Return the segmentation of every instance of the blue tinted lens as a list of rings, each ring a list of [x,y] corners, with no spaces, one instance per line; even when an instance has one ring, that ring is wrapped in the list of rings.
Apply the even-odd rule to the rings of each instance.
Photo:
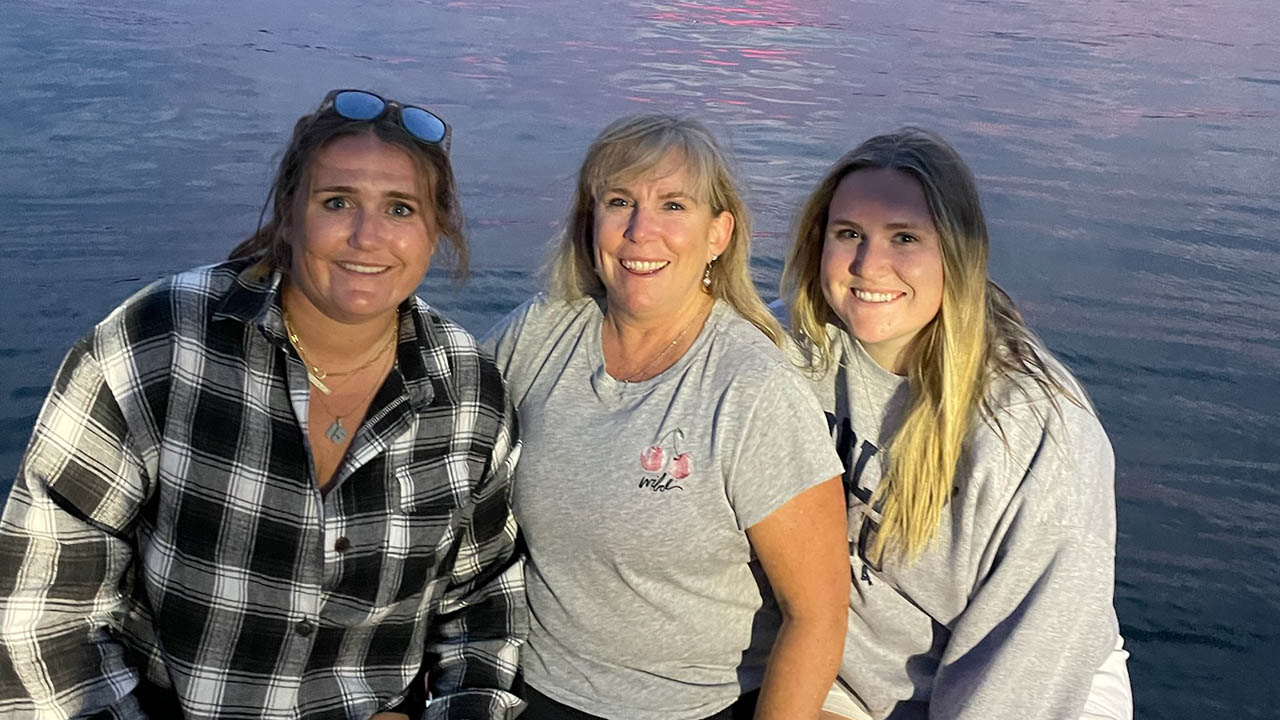
[[[376,118],[384,111],[386,104],[383,100],[375,95],[360,91],[343,91],[334,97],[334,107],[338,114],[345,118],[353,120],[368,120]]]
[[[415,107],[404,107],[401,111],[402,124],[410,133],[422,141],[434,144],[442,142],[446,133],[446,128],[443,121],[428,111]]]

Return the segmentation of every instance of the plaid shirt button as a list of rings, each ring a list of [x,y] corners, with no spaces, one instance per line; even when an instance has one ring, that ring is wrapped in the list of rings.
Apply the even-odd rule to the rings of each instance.
[[[296,623],[295,630],[300,636],[307,637],[311,635],[315,628],[314,624],[308,621],[304,620]]]
[[[344,553],[351,548],[350,540],[344,536],[337,539],[334,544],[334,550],[339,553]]]

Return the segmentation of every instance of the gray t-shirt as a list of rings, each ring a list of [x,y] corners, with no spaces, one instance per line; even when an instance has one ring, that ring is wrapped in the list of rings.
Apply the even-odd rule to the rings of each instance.
[[[1000,429],[980,419],[966,438],[951,500],[943,512],[936,537],[913,564],[889,559],[878,566],[863,554],[879,528],[879,503],[870,504],[888,465],[892,438],[902,422],[908,397],[907,381],[879,367],[841,327],[827,326],[837,352],[831,372],[813,383],[845,463],[854,582],[844,657],[836,686],[873,718],[1007,718],[1057,720],[1080,717],[1095,674],[1106,658],[1118,656],[1122,675],[1124,652],[1117,649],[1117,629],[1112,603],[1115,536],[1114,463],[1110,444],[1094,412],[1059,396],[1055,408],[1031,380],[1000,381],[989,391]],[[1069,372],[1044,352],[1056,377],[1084,397]]]
[[[520,660],[526,683],[553,699],[597,716],[633,720],[689,720],[710,716],[760,684],[768,646],[758,642],[751,653],[753,621],[761,596],[745,531],[800,492],[841,473],[819,406],[804,380],[760,331],[719,301],[693,345],[672,367],[652,379],[634,383],[618,382],[605,371],[601,343],[602,312],[595,300],[557,301],[538,296],[507,316],[483,342],[503,371],[519,413],[523,448],[512,491],[516,516],[527,540],[531,561],[525,570],[532,628]]]

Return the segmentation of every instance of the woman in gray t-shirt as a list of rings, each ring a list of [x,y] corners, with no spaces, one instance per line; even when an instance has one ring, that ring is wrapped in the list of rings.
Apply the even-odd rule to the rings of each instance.
[[[1107,437],[1078,382],[1034,337],[1009,299],[987,276],[987,232],[973,176],[952,147],[928,132],[908,129],[868,140],[841,158],[813,191],[797,222],[798,235],[784,271],[784,295],[791,303],[791,328],[816,364],[815,386],[845,461],[853,588],[843,664],[825,706],[832,718],[1128,718],[1132,702],[1112,603],[1115,531],[1114,460]]]
[[[653,115],[622,118],[605,129],[587,151],[567,227],[552,259],[550,290],[515,310],[484,341],[503,371],[519,415],[523,448],[513,485],[513,505],[530,551],[525,575],[532,627],[520,660],[530,718],[614,718],[630,720],[691,720],[730,716],[733,703],[760,688],[756,718],[815,718],[839,663],[849,584],[841,470],[815,397],[776,346],[782,331],[760,300],[749,276],[749,222],[722,153],[705,127],[692,121]],[[760,646],[760,580],[752,568],[762,568],[778,597],[783,619],[776,641]]]

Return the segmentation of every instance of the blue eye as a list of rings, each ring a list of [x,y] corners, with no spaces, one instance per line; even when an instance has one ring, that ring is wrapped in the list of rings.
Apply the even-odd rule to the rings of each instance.
[[[915,236],[907,234],[900,234],[897,238],[899,242],[908,244],[913,243],[917,243],[920,241]]]
[[[842,228],[834,233],[835,238],[843,240],[856,240],[860,238],[860,235],[854,230],[850,228]]]
[[[618,197],[612,197],[605,200],[605,205],[608,207],[625,207],[629,204],[626,198]]]
[[[327,199],[323,201],[323,207],[332,210],[336,210],[345,208],[349,205],[346,197],[336,196]]]
[[[686,208],[681,203],[674,201],[668,201],[665,205],[666,208],[672,210],[683,210]]]
[[[415,214],[414,208],[404,203],[397,203],[391,207],[390,212],[392,214],[399,217],[410,217]]]

